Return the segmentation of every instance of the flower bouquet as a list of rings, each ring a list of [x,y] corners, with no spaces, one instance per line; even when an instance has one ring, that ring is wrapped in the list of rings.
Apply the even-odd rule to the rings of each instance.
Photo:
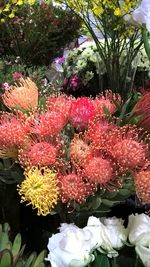
[[[109,91],[105,92],[105,95],[99,95],[94,99],[86,97],[82,97],[77,99],[63,95],[45,97],[42,106],[38,92],[38,87],[28,78],[26,79],[21,79],[19,83],[5,91],[2,97],[4,103],[11,112],[2,112],[0,119],[0,158],[5,159],[10,158],[24,169],[24,177],[22,182],[18,186],[18,191],[21,198],[21,202],[25,202],[37,210],[37,214],[45,216],[52,213],[57,212],[62,216],[63,220],[67,220],[66,216],[70,215],[70,219],[75,220],[74,213],[79,219],[79,214],[88,216],[94,213],[98,215],[103,215],[109,211],[113,205],[117,204],[125,199],[135,192],[143,203],[150,203],[149,181],[148,138],[147,134],[133,125],[123,123],[122,113],[118,118],[112,115],[117,112],[122,101],[120,96]]]

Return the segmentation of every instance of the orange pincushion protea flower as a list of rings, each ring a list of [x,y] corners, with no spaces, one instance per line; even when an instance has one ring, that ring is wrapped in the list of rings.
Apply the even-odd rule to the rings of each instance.
[[[64,117],[65,117],[66,123],[67,123],[69,119],[71,106],[73,100],[70,96],[70,98],[65,95],[62,94],[62,95],[57,96],[53,96],[47,97],[46,101],[46,105],[49,112],[54,112],[63,113]]]
[[[78,135],[76,135],[72,140],[70,144],[70,158],[73,163],[78,165],[80,166],[84,166],[84,165],[88,159],[91,154],[91,150],[90,146],[86,143],[86,141],[82,139],[83,138]]]
[[[86,177],[87,177],[89,181],[97,184],[104,185],[112,179],[114,175],[113,172],[114,174],[113,168],[111,162],[107,160],[102,158],[103,157],[92,157],[89,161],[84,167],[84,173]]]
[[[13,147],[20,146],[24,140],[29,130],[29,126],[28,123],[20,118],[18,118],[18,117],[8,113],[3,113],[0,119],[0,147],[3,148],[9,148],[9,149]]]
[[[52,137],[58,135],[61,131],[65,125],[66,120],[65,116],[66,115],[61,112],[55,112],[51,111],[53,112],[44,112],[40,114],[36,113],[31,117],[30,122],[31,128],[31,132],[42,137]]]
[[[9,90],[6,90],[2,97],[3,99],[4,104],[10,109],[18,107],[23,109],[25,110],[29,110],[33,108],[37,107],[38,103],[38,89],[35,83],[30,80],[30,78],[26,78],[28,79],[22,79],[19,81],[19,85],[11,86]]]
[[[34,141],[32,143],[32,141],[23,148],[19,150],[19,155],[18,157],[20,162],[22,166],[26,167],[41,166],[39,167],[46,166],[54,166],[55,162],[56,164],[56,159],[58,151],[57,147],[45,141],[40,141],[36,140]]]
[[[85,201],[88,196],[93,194],[94,193],[96,189],[95,185],[84,180],[81,174],[77,173],[74,171],[73,171],[68,174],[61,175],[61,174],[58,176],[59,180],[59,185],[61,197],[61,200],[63,203],[68,202],[68,205],[70,201],[75,201],[79,203],[81,203]]]
[[[137,172],[134,178],[135,186],[135,188],[136,192],[139,199],[145,204],[146,204],[150,203],[150,171],[148,168],[147,170],[143,170],[138,173]]]
[[[98,96],[93,102],[95,109],[96,114],[98,117],[102,117],[106,116],[104,109],[106,108],[110,114],[112,114],[116,111],[116,107],[113,101],[114,101],[114,100],[119,102],[119,103],[121,102],[121,98],[120,95],[116,94],[113,94],[112,91],[105,91],[105,96],[103,95]]]
[[[89,126],[86,135],[87,139],[91,142],[91,147],[92,145],[93,150],[104,150],[108,152],[110,150],[110,146],[112,146],[116,143],[117,139],[120,140],[120,134],[119,136],[120,130],[116,125],[108,122],[106,119],[102,120],[93,119],[89,124]]]
[[[134,140],[130,139],[125,139],[118,142],[114,146],[112,150],[112,154],[113,156],[122,167],[133,169],[143,165],[145,161],[147,152],[145,147],[140,143]]]

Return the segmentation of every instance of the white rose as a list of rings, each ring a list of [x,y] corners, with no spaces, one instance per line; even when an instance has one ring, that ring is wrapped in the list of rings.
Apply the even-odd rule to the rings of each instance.
[[[88,231],[82,231],[84,230],[77,228],[79,227],[73,227],[73,225],[67,227],[67,225],[63,225],[64,229],[60,229],[62,230],[62,232],[54,235],[50,238],[49,237],[48,248],[49,252],[48,256],[46,260],[50,261],[52,267],[83,267],[87,265],[89,263],[94,260],[94,256],[91,253],[91,242],[90,244],[91,237],[91,233]]]
[[[143,263],[145,267],[150,267],[150,247],[138,246],[137,245],[135,249],[136,251],[136,252]]]
[[[106,227],[106,232],[107,236],[110,241],[112,247],[116,249],[120,249],[124,244],[124,243],[127,239],[128,231],[128,229],[125,229],[124,225],[123,227],[123,220],[119,219],[115,217],[111,218],[104,218],[103,220],[104,224]]]
[[[142,245],[147,246],[149,244],[150,238],[150,217],[148,215],[142,214],[137,214],[135,215],[130,215],[129,218],[128,228],[129,232],[129,240],[131,244],[138,245]]]
[[[107,230],[105,225],[97,218],[93,216],[89,217],[87,225],[87,226],[83,228],[83,229],[87,231],[88,230],[92,233],[91,246],[92,249],[99,248],[100,248],[104,249],[107,253],[108,256],[111,257],[113,256],[114,257],[118,256],[118,254],[113,248],[110,239],[107,234]]]
[[[138,8],[133,11],[133,19],[136,21],[146,25],[147,28],[150,33],[150,1],[148,0],[142,0],[141,4]]]

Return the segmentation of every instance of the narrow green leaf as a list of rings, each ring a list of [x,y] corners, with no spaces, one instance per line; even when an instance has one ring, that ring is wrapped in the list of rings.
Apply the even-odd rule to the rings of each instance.
[[[34,267],[39,267],[39,265],[41,262],[42,264],[46,255],[46,250],[42,250],[44,251],[41,251],[36,260],[33,266]]]
[[[2,232],[0,236],[0,251],[6,248],[6,247],[9,242],[8,234],[6,232]]]
[[[13,241],[12,252],[14,259],[18,254],[21,248],[21,235],[18,233],[15,238],[14,243]]]
[[[32,263],[35,259],[37,255],[35,254],[37,253],[33,252],[26,261],[24,267],[30,267]]]

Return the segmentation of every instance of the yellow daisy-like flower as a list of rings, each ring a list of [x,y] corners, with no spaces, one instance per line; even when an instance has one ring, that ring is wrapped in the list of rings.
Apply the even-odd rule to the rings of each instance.
[[[18,191],[20,196],[21,194],[21,203],[26,201],[29,203],[26,205],[32,205],[33,209],[37,209],[37,215],[41,215],[45,216],[49,214],[55,206],[57,204],[59,192],[59,189],[57,185],[57,175],[55,171],[48,169],[50,168],[45,167],[38,169],[37,167],[33,167],[33,168],[25,170],[25,180],[20,184],[22,185],[18,185]]]

